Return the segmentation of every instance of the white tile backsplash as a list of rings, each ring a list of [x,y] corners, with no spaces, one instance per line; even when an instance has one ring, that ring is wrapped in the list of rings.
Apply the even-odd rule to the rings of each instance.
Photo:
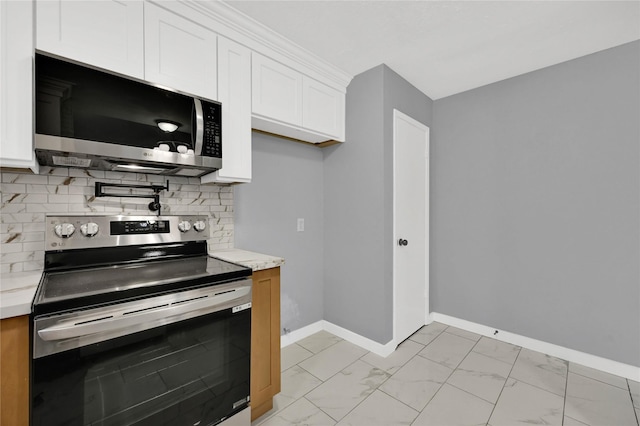
[[[45,219],[46,215],[87,214],[123,214],[152,215],[147,206],[150,200],[115,197],[95,197],[95,182],[134,184],[164,184],[169,180],[169,191],[163,191],[160,195],[163,215],[191,214],[208,215],[211,235],[209,242],[209,250],[232,248],[234,235],[233,214],[234,210],[233,189],[230,185],[201,185],[199,178],[167,177],[135,173],[109,172],[91,170],[42,167],[41,174],[6,172],[0,173],[1,202],[0,207],[0,271],[6,273],[38,270],[43,268]]]

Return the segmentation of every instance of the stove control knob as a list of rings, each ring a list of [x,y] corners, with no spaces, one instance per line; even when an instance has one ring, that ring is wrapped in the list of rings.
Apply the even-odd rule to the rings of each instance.
[[[190,230],[191,228],[191,224],[190,222],[185,220],[186,221],[183,221],[179,222],[178,227],[179,230],[184,233]]]
[[[194,225],[194,229],[198,232],[201,232],[205,230],[206,228],[206,222],[202,220],[197,220],[199,221],[194,222],[193,227]]]
[[[86,236],[87,237],[91,237],[95,236],[98,233],[99,229],[99,225],[93,222],[89,222],[81,225],[80,228],[82,235]]]
[[[75,227],[73,224],[69,223],[63,223],[55,225],[54,230],[55,233],[58,237],[63,238],[68,238],[72,236],[72,235],[75,231]]]

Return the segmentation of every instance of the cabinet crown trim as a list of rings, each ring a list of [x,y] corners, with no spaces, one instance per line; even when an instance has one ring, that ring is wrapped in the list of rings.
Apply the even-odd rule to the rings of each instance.
[[[268,50],[257,49],[258,52],[271,56],[268,51],[275,52],[290,61],[298,64],[314,72],[342,88],[347,87],[353,76],[345,72],[262,24],[239,11],[223,1],[177,0],[182,4],[189,7],[205,16],[251,40],[254,46],[247,46],[253,48],[260,46]],[[234,39],[233,34],[227,34],[218,27],[215,31],[224,36]],[[167,2],[161,5],[167,8]]]

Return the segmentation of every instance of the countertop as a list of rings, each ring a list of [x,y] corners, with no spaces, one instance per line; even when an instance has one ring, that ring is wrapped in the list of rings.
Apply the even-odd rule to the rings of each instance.
[[[238,249],[225,249],[223,250],[216,250],[209,253],[211,256],[249,267],[254,271],[278,267],[286,263],[284,258]]]
[[[0,319],[31,314],[31,304],[42,275],[42,271],[34,271],[32,272],[21,272],[9,274],[3,274],[0,278]]]
[[[42,271],[34,271],[32,272],[21,272],[9,274],[2,274],[0,277],[0,319],[31,314],[31,304],[42,275]],[[249,267],[254,271],[281,266],[284,262],[283,258],[253,252],[239,249],[225,249],[209,252],[211,256]]]

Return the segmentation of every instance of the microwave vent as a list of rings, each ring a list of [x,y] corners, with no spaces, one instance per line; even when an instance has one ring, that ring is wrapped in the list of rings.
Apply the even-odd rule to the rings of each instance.
[[[85,168],[90,167],[92,160],[88,158],[84,158],[69,156],[60,156],[52,155],[53,164],[57,166],[70,167],[81,167]]]

